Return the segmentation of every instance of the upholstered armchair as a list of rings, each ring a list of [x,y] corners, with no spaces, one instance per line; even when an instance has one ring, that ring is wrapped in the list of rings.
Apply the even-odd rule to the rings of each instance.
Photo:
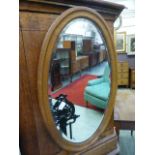
[[[88,83],[85,89],[84,94],[84,99],[88,105],[88,103],[89,103],[96,106],[97,107],[103,109],[105,109],[107,106],[108,101],[110,92],[110,68],[108,62],[105,64],[105,68],[103,76],[102,76],[99,78],[92,80],[88,81]]]

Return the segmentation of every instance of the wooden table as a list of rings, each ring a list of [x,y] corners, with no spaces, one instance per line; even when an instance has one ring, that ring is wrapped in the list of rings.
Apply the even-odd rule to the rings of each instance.
[[[124,97],[123,97],[119,99],[118,100],[116,96],[116,102],[114,110],[114,126],[116,127],[116,131],[119,136],[119,130],[131,130],[131,136],[133,132],[134,129],[135,131],[135,99],[134,101],[135,95],[131,96],[130,95],[133,95],[131,94],[125,94]],[[125,98],[130,98],[127,96],[130,96],[131,98],[133,98],[128,101],[127,101],[128,99],[125,100]]]
[[[131,135],[133,135],[133,130],[135,130],[135,121],[131,121],[130,119],[130,121],[122,120],[115,120],[114,122],[114,126],[115,124],[117,134],[119,135],[119,130],[131,130]]]

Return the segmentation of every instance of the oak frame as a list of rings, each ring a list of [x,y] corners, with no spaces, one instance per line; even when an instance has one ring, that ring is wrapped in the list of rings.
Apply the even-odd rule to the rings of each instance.
[[[38,97],[40,109],[44,122],[44,123],[49,134],[61,148],[62,148],[69,151],[81,151],[85,149],[89,146],[96,142],[102,136],[105,131],[106,127],[107,127],[113,112],[116,93],[117,87],[117,74],[116,59],[116,55],[113,40],[109,29],[105,21],[102,16],[92,9],[84,7],[75,7],[66,11],[56,19],[50,27],[47,33],[43,42],[39,61],[38,72]],[[105,115],[105,116],[100,125],[96,131],[90,138],[83,142],[77,143],[70,142],[64,139],[59,133],[55,126],[55,123],[52,114],[51,114],[48,102],[48,92],[47,94],[48,86],[48,75],[50,59],[53,51],[50,49],[54,49],[57,39],[61,31],[67,23],[68,23],[72,20],[79,17],[87,18],[89,19],[96,23],[102,32],[104,34],[107,45],[109,52],[110,61],[111,67],[111,88],[109,102]]]

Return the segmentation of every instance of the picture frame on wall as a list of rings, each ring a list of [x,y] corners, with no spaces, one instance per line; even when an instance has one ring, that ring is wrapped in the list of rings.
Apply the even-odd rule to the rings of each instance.
[[[127,38],[127,52],[129,55],[133,54],[134,56],[135,52],[135,36],[133,33],[132,35],[128,35]]]
[[[116,32],[115,35],[115,44],[116,50],[118,53],[122,53],[126,52],[126,32]]]

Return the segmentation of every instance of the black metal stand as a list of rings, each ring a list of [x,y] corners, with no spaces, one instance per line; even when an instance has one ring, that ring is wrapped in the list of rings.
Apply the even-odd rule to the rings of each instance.
[[[72,127],[71,123],[69,123],[69,127],[70,135],[70,139],[72,139]]]
[[[72,139],[72,124],[75,123],[76,119],[81,115],[76,115],[75,112],[75,108],[73,104],[74,103],[72,103],[68,100],[66,99],[67,95],[61,94],[55,99],[57,100],[55,104],[53,105],[51,101],[53,100],[51,99],[53,98],[49,97],[49,101],[51,104],[50,103],[52,113],[54,117],[56,125],[58,126],[56,127],[60,127],[61,132],[67,136],[67,125],[69,125],[70,139]],[[63,102],[63,107],[59,108],[62,102]]]

